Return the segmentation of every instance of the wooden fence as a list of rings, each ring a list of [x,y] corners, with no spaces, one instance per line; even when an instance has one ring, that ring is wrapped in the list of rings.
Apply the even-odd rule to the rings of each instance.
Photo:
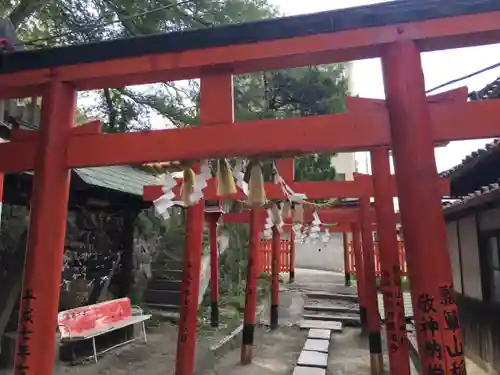
[[[259,261],[260,266],[259,267],[260,271],[270,274],[272,269],[272,240],[262,240]],[[280,263],[280,272],[290,272],[290,262],[291,246],[289,240],[281,240]],[[355,257],[353,251],[352,241],[348,242],[349,262],[347,269],[352,276],[356,275]],[[402,275],[407,275],[407,267],[405,257],[404,245],[401,240],[399,243],[399,259],[401,267]],[[379,252],[379,246],[378,242],[374,242],[374,247],[375,269],[376,276],[381,276],[381,270]]]
[[[271,274],[272,266],[272,240],[261,240],[260,265],[260,271],[266,273]],[[280,263],[280,272],[290,272],[290,263],[291,245],[288,240],[281,240]]]

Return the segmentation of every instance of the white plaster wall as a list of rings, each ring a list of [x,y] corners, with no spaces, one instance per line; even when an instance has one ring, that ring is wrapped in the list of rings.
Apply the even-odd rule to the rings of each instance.
[[[335,168],[336,172],[345,174],[346,180],[353,180],[353,174],[356,170],[356,166],[355,153],[339,153],[332,158],[332,164]]]
[[[479,257],[478,237],[476,221],[474,216],[471,216],[458,221],[458,228],[459,232],[462,261],[463,289],[464,295],[474,298],[482,300],[483,296],[482,297],[481,277]]]
[[[462,294],[463,293],[463,289],[461,277],[460,262],[459,244],[458,237],[458,226],[456,221],[453,221],[446,224],[448,243],[448,248],[452,269],[454,289],[458,292]]]
[[[318,241],[314,243],[304,244],[296,244],[296,268],[305,268],[329,271],[344,272],[344,264],[342,234],[340,233],[332,233],[329,242],[325,243]]]

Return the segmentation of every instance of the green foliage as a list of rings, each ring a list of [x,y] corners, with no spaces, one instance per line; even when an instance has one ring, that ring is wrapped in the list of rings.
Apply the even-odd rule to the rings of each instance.
[[[94,42],[119,38],[141,36],[158,33],[213,26],[261,19],[277,15],[277,10],[269,4],[267,0],[197,0],[173,2],[169,0],[62,0],[55,1],[43,0],[0,0],[0,14],[4,17],[9,17],[27,48],[49,47]],[[105,120],[104,130],[108,132],[119,132],[151,128],[154,117],[163,123],[179,126],[196,124],[198,120],[196,105],[199,92],[199,84],[193,81],[188,83],[168,82],[132,88],[110,88],[84,95],[89,99],[81,110],[81,118],[100,118]]]
[[[229,238],[229,246],[221,256],[220,259],[219,285],[221,293],[228,295],[235,296],[243,295],[245,287],[246,273],[248,262],[249,228],[247,224],[232,223],[226,223],[224,226],[224,232]]]
[[[236,77],[235,84],[236,119],[242,121],[249,121],[259,119],[281,118],[329,114],[343,112],[345,108],[345,100],[348,93],[348,80],[345,67],[341,64],[328,65],[283,70],[246,75]],[[335,154],[328,153],[302,156],[295,158],[295,179],[299,181],[318,181],[335,179],[336,173],[331,161]],[[270,179],[270,168],[265,168],[266,180]]]

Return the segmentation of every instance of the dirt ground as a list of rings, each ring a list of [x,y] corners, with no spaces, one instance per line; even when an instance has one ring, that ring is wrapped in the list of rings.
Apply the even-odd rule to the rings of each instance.
[[[240,355],[240,350],[236,349],[219,359],[215,368],[211,371],[207,371],[207,375],[287,375],[291,374],[306,338],[306,333],[297,327],[281,327],[275,331],[270,331],[267,327],[261,326],[256,330],[255,339],[256,344],[254,348],[253,355],[254,359],[252,364],[245,366],[239,365]]]
[[[165,323],[161,326],[150,331],[147,344],[140,342],[134,343],[115,350],[100,358],[98,363],[89,363],[72,366],[62,364],[57,367],[54,373],[56,375],[68,374],[81,375],[163,375],[174,374],[177,336],[177,327],[167,323]],[[200,355],[208,348],[201,342],[197,347],[197,354]]]
[[[296,283],[291,285],[282,284],[280,288],[280,329],[271,332],[267,326],[270,311],[265,311],[255,332],[254,360],[251,365],[243,366],[239,365],[240,349],[236,348],[218,359],[214,368],[203,371],[203,375],[290,375],[306,339],[306,331],[301,331],[297,325],[302,318],[304,303],[313,303],[317,301],[307,301],[304,290],[342,291],[343,287],[343,275],[322,271],[296,270]],[[177,336],[177,327],[171,324],[164,323],[149,331],[147,344],[139,342],[114,350],[101,358],[97,364],[90,363],[74,366],[58,365],[53,375],[165,375],[174,374]],[[369,356],[367,339],[360,336],[360,329],[344,328],[343,332],[334,336],[330,346],[328,375],[370,375]],[[227,326],[217,331],[203,330],[198,333],[197,359],[202,358],[208,351],[211,345],[218,343],[227,334],[230,327]],[[476,375],[484,375],[483,371],[473,372]],[[384,361],[387,366],[388,360],[386,355]]]

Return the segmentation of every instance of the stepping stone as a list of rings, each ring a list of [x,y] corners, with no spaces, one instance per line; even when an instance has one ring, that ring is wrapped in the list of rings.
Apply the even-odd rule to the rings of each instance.
[[[341,322],[345,325],[356,326],[360,326],[360,317],[355,315],[323,314],[306,314],[302,317],[306,320],[332,321]]]
[[[341,322],[333,321],[329,321],[309,320],[302,320],[300,323],[300,329],[323,329],[340,332],[342,331],[342,324]]]
[[[328,354],[324,353],[317,352],[311,351],[302,351],[298,359],[297,364],[299,366],[326,368],[327,366]]]
[[[310,329],[308,333],[308,338],[313,339],[330,340],[331,336],[331,330],[325,329]]]
[[[348,313],[359,314],[359,308],[357,307],[353,308],[345,306],[322,305],[318,305],[312,304],[310,305],[306,305],[304,306],[304,310],[313,311],[323,312],[344,313]]]
[[[351,294],[332,293],[317,291],[311,291],[306,293],[307,297],[310,298],[323,299],[344,300],[358,303],[358,299],[357,295]]]
[[[326,375],[326,370],[321,368],[314,368],[308,367],[296,366],[294,370],[292,375]]]
[[[329,345],[329,341],[325,340],[317,339],[307,339],[303,348],[303,350],[310,351],[315,351],[319,352],[328,353]]]

